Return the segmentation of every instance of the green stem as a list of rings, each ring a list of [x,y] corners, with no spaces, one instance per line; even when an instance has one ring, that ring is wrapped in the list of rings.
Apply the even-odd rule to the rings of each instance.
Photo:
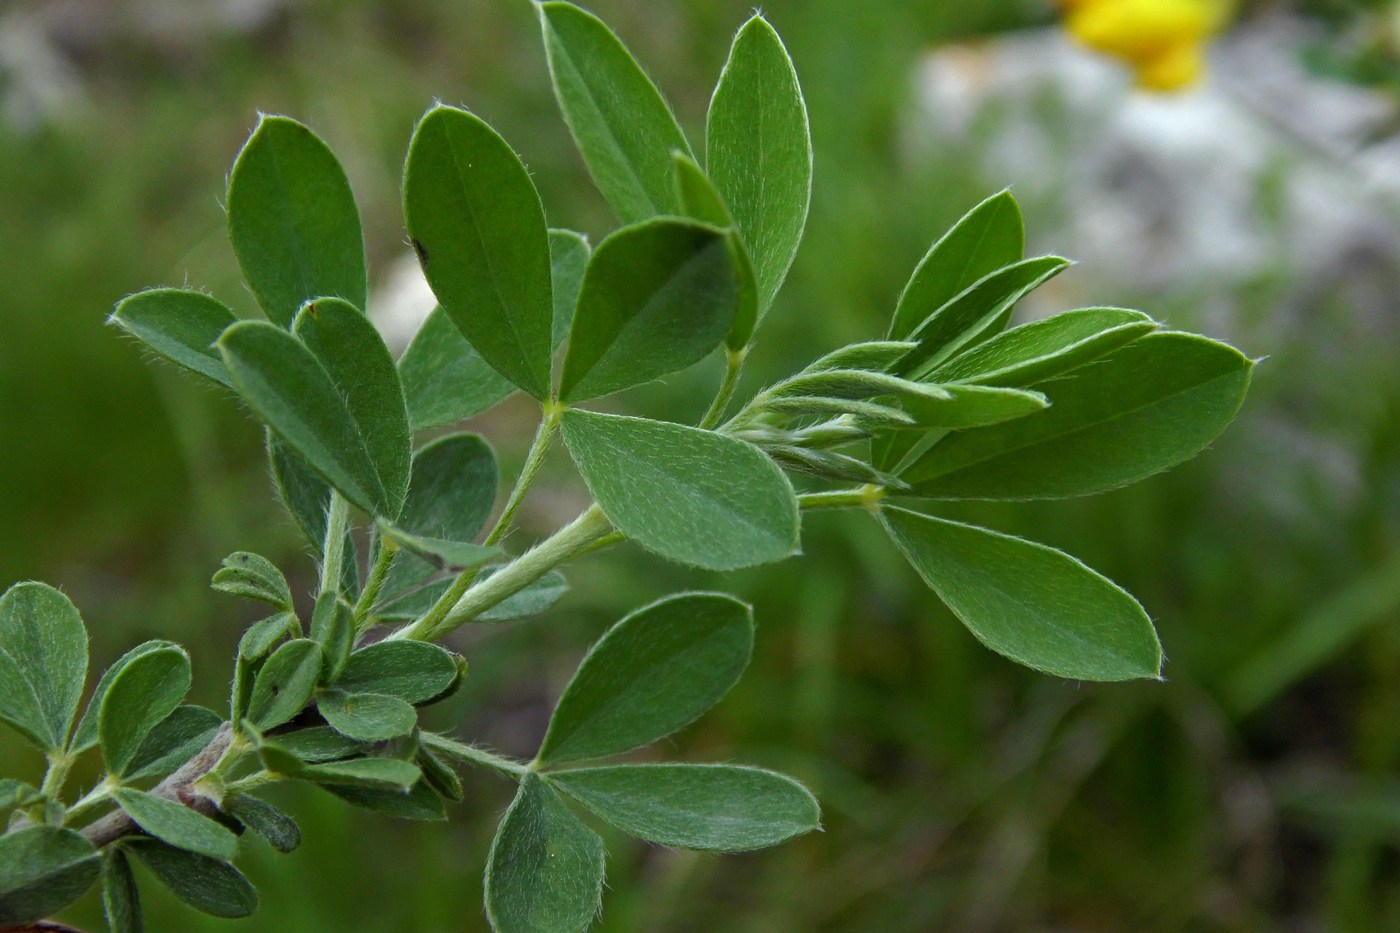
[[[73,761],[67,752],[61,750],[50,753],[47,757],[47,769],[40,790],[41,794],[52,801],[57,798],[65,783]]]
[[[245,793],[258,787],[283,780],[283,776],[279,774],[265,770],[261,770],[228,784],[225,789],[225,795],[230,796]]]
[[[485,545],[492,546],[498,543],[509,530],[511,521],[538,473],[560,421],[563,409],[554,404],[545,408],[542,419],[527,455],[519,477],[494,527],[484,540]]]
[[[748,351],[748,346],[738,350],[726,349],[726,370],[716,396],[698,426],[703,429],[712,430],[720,423],[734,395]]]
[[[339,493],[332,489],[329,503],[326,535],[323,547],[323,559],[319,589],[320,593],[339,591],[345,557],[345,541],[349,526],[349,502]]]
[[[595,503],[568,525],[464,592],[439,619],[433,620],[427,615],[387,636],[391,638],[431,641],[474,619],[482,613],[518,592],[556,567],[594,549],[596,544],[612,532],[612,527],[600,507]]]
[[[799,507],[804,511],[852,508],[861,508],[874,509],[886,493],[885,488],[871,483],[854,489],[799,494],[798,499]]]
[[[66,810],[64,817],[64,825],[70,825],[95,808],[107,802],[111,795],[112,791],[121,785],[107,777],[100,783]]]
[[[390,571],[398,546],[393,540],[381,534],[379,538],[379,552],[362,592],[354,607],[354,629],[356,636],[362,633],[370,616],[370,612],[376,601]]]
[[[476,746],[464,743],[431,733],[420,733],[420,743],[429,749],[456,760],[487,767],[509,776],[518,778],[526,774],[529,769],[527,765],[501,756]]]

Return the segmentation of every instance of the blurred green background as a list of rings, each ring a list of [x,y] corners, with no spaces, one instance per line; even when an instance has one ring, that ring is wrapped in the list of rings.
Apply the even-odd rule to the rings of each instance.
[[[1137,594],[1157,622],[1169,657],[1166,684],[1088,685],[1041,678],[983,650],[932,597],[863,515],[809,515],[802,559],[726,577],[677,570],[630,547],[590,558],[569,574],[574,590],[548,619],[461,638],[472,679],[433,724],[515,754],[530,755],[554,699],[590,640],[624,611],[683,586],[725,587],[755,603],[760,635],[753,668],[719,709],[659,751],[671,759],[752,761],[801,776],[824,801],[825,831],[768,852],[726,858],[645,848],[613,834],[601,930],[1400,930],[1400,317],[1400,200],[1385,185],[1357,185],[1369,235],[1326,270],[1305,260],[1324,252],[1290,185],[1317,175],[1360,178],[1356,150],[1331,150],[1295,127],[1282,129],[1248,177],[1246,229],[1271,248],[1252,263],[1198,274],[1184,250],[1156,277],[1116,261],[1085,262],[1031,312],[1091,303],[1133,306],[1267,357],[1239,422],[1200,459],[1138,487],[1083,501],[946,509],[1069,550]],[[531,6],[522,0],[363,2],[356,0],[50,0],[0,9],[0,586],[33,577],[61,586],[85,612],[97,666],[144,638],[175,637],[193,649],[198,701],[218,707],[247,610],[206,587],[222,555],[244,548],[274,556],[306,591],[315,573],[265,479],[259,432],[230,399],[156,363],[102,324],[116,299],[151,284],[204,287],[246,314],[254,308],[223,235],[222,180],[259,111],[290,113],[313,127],[337,151],[359,199],[373,271],[405,253],[397,190],[402,158],[415,118],[436,99],[468,105],[509,138],[530,166],[553,223],[601,236],[612,224],[556,114]],[[1192,99],[1143,102],[1119,80],[1089,121],[1065,85],[1015,79],[1036,64],[1055,11],[1034,0],[917,4],[896,0],[774,0],[764,8],[790,48],[808,97],[816,154],[815,198],[803,248],[751,361],[750,389],[845,341],[879,336],[907,274],[934,238],[979,199],[1010,183],[1023,198],[1033,250],[1101,254],[1102,178],[1131,192],[1139,161],[1085,180],[1078,167],[1109,143],[1096,131],[1118,111],[1163,117]],[[259,913],[239,923],[201,918],[145,885],[151,930],[449,931],[485,929],[479,900],[484,856],[510,787],[469,773],[467,797],[445,825],[392,824],[309,791],[282,795],[302,820],[307,842],[289,857],[250,843],[246,869],[263,894]],[[591,6],[620,33],[665,91],[695,141],[731,35],[751,9],[739,0],[597,0]],[[1280,44],[1318,86],[1367,94],[1383,111],[1360,146],[1385,146],[1394,107],[1394,9],[1385,3],[1303,3]],[[712,367],[624,399],[642,409],[699,414],[712,391]],[[572,513],[580,489],[557,452],[525,519],[540,532]],[[532,412],[516,400],[477,421],[510,469],[528,444]],[[1048,130],[1058,160],[1004,158],[1024,121]],[[1225,73],[1207,92],[1247,106],[1215,114],[1228,148],[1233,113],[1264,113]],[[11,734],[0,740],[5,772],[33,778],[39,765]],[[1262,3],[1236,23],[1231,42],[1278,34]],[[939,115],[950,87],[973,102],[956,130]],[[72,910],[71,923],[100,930],[95,898]],[[1140,266],[1159,272],[1153,240]]]

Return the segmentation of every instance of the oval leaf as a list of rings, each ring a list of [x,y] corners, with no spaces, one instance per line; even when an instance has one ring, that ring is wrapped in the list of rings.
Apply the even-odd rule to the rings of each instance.
[[[131,658],[113,678],[102,700],[98,720],[99,739],[107,769],[116,777],[124,777],[151,731],[175,710],[190,688],[191,674],[189,658],[183,649],[169,644],[162,644]]]
[[[751,659],[754,629],[749,606],[727,595],[691,593],[667,598],[635,611],[614,625],[590,650],[559,701],[536,759],[543,766],[619,753],[654,741],[694,721],[718,702],[736,682]]]
[[[354,652],[336,682],[337,688],[354,693],[376,693],[398,698],[411,704],[421,704],[440,696],[459,680],[459,670],[453,654],[431,643],[402,640],[376,642]]]
[[[726,345],[731,349],[737,351],[745,347],[751,338],[759,316],[757,280],[752,258],[741,237],[737,235],[736,224],[717,189],[691,157],[678,152],[673,154],[678,192],[684,212],[695,219],[728,230],[727,238],[739,286],[739,299],[731,326],[726,338]]]
[[[150,835],[178,848],[197,853],[216,859],[229,860],[235,857],[238,851],[237,837],[228,829],[217,822],[175,801],[124,786],[114,791],[113,796],[119,806],[140,828]]]
[[[1046,546],[982,529],[895,508],[884,508],[880,518],[895,543],[925,582],[985,646],[1023,665],[1061,677],[1098,681],[1159,677],[1162,649],[1150,619],[1132,596],[1073,557]]]
[[[353,806],[402,819],[422,821],[445,821],[447,817],[444,800],[424,781],[420,781],[406,789],[345,785],[329,783],[321,784],[321,788]]]
[[[672,373],[699,361],[725,338],[738,307],[739,286],[732,255],[723,231],[677,219],[656,219],[619,230],[601,242],[588,263],[574,316],[561,376],[560,397],[568,403],[598,397]]]
[[[143,933],[144,925],[139,896],[135,878],[125,853],[118,846],[111,846],[103,854],[101,874],[103,909],[110,933]]]
[[[799,528],[796,497],[784,473],[758,449],[744,441],[687,426],[614,415],[569,410],[562,418],[567,445],[588,487],[614,526],[646,548],[670,560],[716,570],[729,570],[783,559],[796,551]]]
[[[211,581],[211,587],[218,591],[267,603],[287,612],[292,609],[292,597],[284,575],[269,559],[253,553],[239,551],[223,559],[221,569],[215,573]]]
[[[144,291],[130,296],[117,305],[108,321],[140,340],[150,349],[171,362],[235,390],[235,385],[214,345],[223,331],[238,320],[224,304],[205,294],[189,290],[164,288]]]
[[[267,660],[256,676],[247,710],[248,717],[257,729],[264,731],[287,722],[303,709],[312,697],[321,672],[322,662],[322,647],[311,639],[295,639],[280,646]]]
[[[1057,376],[1100,357],[1155,330],[1158,324],[1142,312],[1116,308],[1090,308],[1067,311],[1011,329],[953,358],[930,374],[930,380],[941,382],[965,382],[1010,387],[1026,386]]]
[[[32,688],[42,711],[52,749],[60,749],[65,745],[80,701],[88,664],[87,633],[78,611],[61,592],[45,584],[28,582],[14,585],[0,598],[0,646],[17,664]]]
[[[143,837],[128,837],[120,843],[123,849],[135,855],[176,897],[197,910],[217,917],[239,918],[251,915],[256,909],[258,900],[255,889],[245,876],[230,864],[168,845],[156,839]]]
[[[629,765],[571,770],[550,774],[547,780],[623,831],[651,843],[682,848],[721,851],[747,851],[772,846],[817,828],[821,819],[818,802],[804,786],[789,777],[757,768],[725,765],[664,764],[660,765]]]
[[[278,808],[256,797],[245,794],[239,794],[225,799],[222,809],[265,840],[277,851],[287,854],[300,846],[301,832],[296,822],[287,814]]]
[[[902,339],[909,335],[930,315],[983,277],[1021,260],[1024,249],[1024,228],[1019,206],[1010,192],[1003,190],[975,207],[933,245],[917,266],[899,299],[890,329],[891,339]]]
[[[288,117],[264,115],[240,153],[229,177],[227,208],[230,240],[242,271],[269,319],[287,328],[299,308],[308,301],[325,295],[341,298],[360,308],[365,308],[368,282],[359,214],[343,170],[329,148],[309,129]]]
[[[916,495],[938,498],[1034,499],[1086,495],[1129,484],[1194,456],[1225,428],[1236,414],[1248,386],[1252,363],[1235,349],[1199,336],[1177,333],[1151,333],[1070,377],[1038,386],[1051,403],[1046,410],[1012,422],[960,433],[941,441],[900,475]]]
[[[223,721],[219,715],[206,708],[193,705],[185,705],[177,708],[150,731],[129,764],[127,777],[131,780],[170,773],[202,749],[214,736]]]
[[[249,321],[230,326],[217,344],[245,400],[266,423],[319,474],[356,506],[372,514],[393,515],[400,503],[393,502],[382,486],[377,468],[339,387],[309,348],[287,332],[267,323]]]
[[[571,813],[558,795],[533,774],[525,776],[516,797],[501,823],[491,847],[485,877],[486,910],[493,929],[499,933],[539,933],[543,931],[581,931],[590,926],[601,900],[605,853],[602,840]]]
[[[304,306],[294,323],[294,332],[319,360],[343,399],[356,430],[374,468],[384,498],[376,514],[391,519],[397,518],[410,482],[411,440],[404,394],[393,358],[373,324],[356,307],[337,299],[321,299]]]
[[[691,149],[664,99],[617,36],[599,18],[566,1],[537,4],[554,91],[565,120],[597,186],[623,223],[632,223],[659,214],[682,214],[672,179],[671,152],[678,150],[689,156]]]
[[[161,640],[150,640],[129,650],[103,672],[90,698],[86,709],[69,745],[70,752],[76,754],[86,750],[97,744],[99,717],[102,702],[114,678],[134,659],[146,653],[164,647],[181,650],[179,646],[172,642]]]
[[[549,396],[552,313],[549,242],[542,204],[526,169],[510,146],[484,121],[465,111],[440,105],[428,111],[414,131],[405,168],[403,186],[405,219],[426,277],[442,307],[482,358],[510,381],[541,400]]]
[[[706,135],[708,172],[734,217],[752,260],[757,283],[759,316],[768,309],[787,274],[805,227],[811,192],[812,154],[805,103],[790,59],[779,36],[760,15],[755,15],[738,31],[709,107]]]
[[[0,925],[39,919],[62,909],[86,892],[97,879],[100,871],[100,855],[90,842],[77,832],[48,826],[30,826],[0,836]]]
[[[350,693],[337,689],[322,691],[317,700],[317,709],[332,727],[347,737],[366,742],[382,741],[406,735],[414,730],[417,723],[416,713],[410,704],[398,698],[374,693]]]

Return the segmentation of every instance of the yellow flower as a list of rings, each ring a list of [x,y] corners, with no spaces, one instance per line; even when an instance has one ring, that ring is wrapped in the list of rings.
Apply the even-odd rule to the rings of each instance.
[[[1196,82],[1204,71],[1204,48],[1209,39],[1223,29],[1228,17],[1228,0],[1063,0],[1066,30],[1086,46],[1124,60],[1134,67],[1138,84],[1147,89],[1163,91],[1182,89]]]

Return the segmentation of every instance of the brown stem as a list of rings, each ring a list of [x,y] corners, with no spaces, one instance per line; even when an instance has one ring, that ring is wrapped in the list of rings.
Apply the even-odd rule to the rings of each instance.
[[[224,723],[206,746],[197,754],[158,784],[150,793],[180,802],[205,815],[211,815],[214,810],[213,800],[188,793],[193,784],[210,771],[221,758],[232,740],[231,723]],[[97,848],[101,848],[128,834],[138,831],[137,825],[123,812],[118,809],[84,828],[81,833]]]

